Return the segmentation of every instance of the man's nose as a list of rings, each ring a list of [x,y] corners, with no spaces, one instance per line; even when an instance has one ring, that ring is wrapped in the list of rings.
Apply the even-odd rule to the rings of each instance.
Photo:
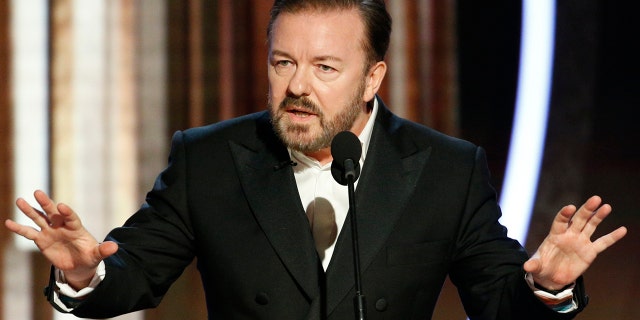
[[[310,95],[311,91],[310,76],[308,68],[297,68],[294,73],[289,83],[288,90],[289,94],[296,97],[306,96]]]

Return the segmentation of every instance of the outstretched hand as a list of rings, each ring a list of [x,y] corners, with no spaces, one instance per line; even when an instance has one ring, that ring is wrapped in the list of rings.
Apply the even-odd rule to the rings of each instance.
[[[73,287],[82,288],[88,285],[93,276],[100,261],[118,251],[118,244],[110,242],[99,243],[83,226],[78,216],[71,208],[64,204],[55,204],[44,191],[37,190],[34,195],[43,212],[31,206],[22,198],[17,199],[16,204],[21,211],[37,225],[39,229],[19,224],[11,220],[6,220],[5,225],[9,230],[34,242],[45,257],[57,268],[64,271],[67,282]]]
[[[555,217],[550,232],[536,252],[524,265],[524,270],[532,275],[535,282],[545,288],[552,290],[558,290],[573,282],[588,269],[598,254],[602,252],[625,236],[627,232],[626,227],[621,227],[591,242],[591,237],[599,224],[611,213],[612,209],[610,205],[602,203],[601,197],[593,196],[584,203],[578,211],[574,205],[569,205],[562,208]]]

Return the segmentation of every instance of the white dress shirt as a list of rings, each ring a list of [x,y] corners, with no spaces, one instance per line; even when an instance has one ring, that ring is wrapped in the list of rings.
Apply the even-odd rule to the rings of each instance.
[[[297,151],[289,149],[292,160],[298,164],[293,167],[299,195],[308,218],[318,253],[322,261],[323,268],[326,270],[331,259],[337,238],[341,231],[349,209],[348,188],[336,182],[331,173],[331,162],[321,166],[320,162]],[[379,104],[376,99],[369,119],[359,137],[362,147],[362,154],[359,160],[361,169],[363,166]],[[357,186],[357,179],[355,185]]]

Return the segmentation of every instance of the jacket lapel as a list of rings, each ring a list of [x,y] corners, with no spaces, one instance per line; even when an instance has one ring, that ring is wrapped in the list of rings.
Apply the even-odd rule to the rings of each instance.
[[[382,105],[378,112],[378,115],[356,193],[356,210],[361,271],[364,272],[375,256],[383,247],[397,220],[400,216],[405,203],[412,193],[430,152],[430,148],[421,150],[414,145],[409,137],[403,140],[393,140],[392,136],[395,132],[396,118]],[[350,216],[348,216],[342,229],[327,272],[327,314],[331,314],[332,310],[340,303],[354,286],[355,282],[351,238],[351,227]],[[363,290],[366,295],[366,284],[363,284]]]
[[[301,204],[292,168],[288,166],[276,167],[289,160],[289,155],[286,149],[277,139],[272,131],[270,123],[262,123],[259,129],[259,135],[262,143],[256,146],[247,146],[234,141],[229,142],[230,148],[235,160],[238,174],[249,204],[257,221],[260,225],[278,256],[310,300],[318,296],[319,290],[318,280],[320,267],[308,221]]]
[[[272,131],[268,120],[265,116],[258,129],[259,143],[251,145],[230,141],[229,144],[242,186],[255,217],[281,260],[314,305],[326,305],[326,315],[330,314],[354,287],[354,275],[351,239],[351,225],[349,215],[340,234],[325,278],[326,302],[322,304],[318,298],[320,290],[321,268],[307,218],[301,204],[292,168],[288,166],[276,170],[275,166],[290,160],[288,152]],[[363,273],[376,255],[383,247],[414,188],[430,153],[430,149],[420,149],[412,143],[410,137],[398,138],[396,132],[398,121],[381,103],[369,147],[356,192],[356,214],[358,221],[361,269]],[[318,314],[314,311],[309,318],[314,318]],[[363,289],[366,295],[366,283]]]

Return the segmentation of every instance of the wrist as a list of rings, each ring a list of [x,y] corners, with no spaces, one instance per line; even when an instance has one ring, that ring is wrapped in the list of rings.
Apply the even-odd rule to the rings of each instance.
[[[66,280],[67,277],[64,272],[54,267],[51,268],[51,272],[49,286],[45,288],[45,294],[56,310],[65,313],[70,312],[84,302],[87,297],[94,291],[105,278],[106,274],[106,266],[102,260],[98,266],[89,284],[80,289],[73,288]]]
[[[89,285],[95,277],[97,272],[97,267],[82,272],[72,271],[67,271],[59,270],[58,277],[58,281],[65,283],[75,290],[77,291],[82,289],[88,287]]]
[[[545,291],[550,293],[557,292],[561,292],[565,290],[575,284],[575,281],[570,283],[559,283],[543,278],[537,276],[533,273],[527,271],[527,277],[532,284],[536,289]]]
[[[576,311],[580,305],[578,301],[574,299],[574,289],[577,283],[573,283],[566,286],[559,290],[549,289],[535,282],[531,273],[525,273],[525,280],[533,292],[534,295],[543,303],[553,310],[559,313],[566,313]]]

